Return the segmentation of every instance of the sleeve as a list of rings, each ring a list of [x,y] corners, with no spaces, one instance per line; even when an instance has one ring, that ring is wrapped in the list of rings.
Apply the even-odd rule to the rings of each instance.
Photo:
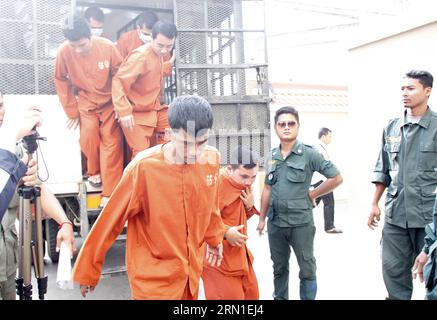
[[[273,160],[269,161],[266,161],[266,167],[265,172],[266,172],[264,180],[264,183],[268,185],[274,185],[276,181],[276,172],[275,174],[276,169],[276,165]],[[273,155],[273,150],[270,155],[271,158]]]
[[[380,149],[377,161],[374,170],[374,176],[372,182],[373,183],[379,183],[383,184],[387,187],[391,184],[391,179],[389,173],[389,164],[387,152],[384,149],[385,144],[386,130],[384,129],[382,137],[381,149]]]
[[[78,283],[95,286],[98,283],[105,258],[107,252],[123,229],[126,222],[129,218],[141,212],[141,205],[139,199],[143,198],[142,186],[138,185],[142,179],[138,179],[139,173],[139,166],[136,165],[131,168],[126,170],[107,204],[96,221],[86,239],[80,251],[73,269],[73,280]],[[127,192],[127,190],[136,190],[132,192]]]
[[[68,78],[68,74],[66,64],[62,54],[62,49],[60,49],[56,59],[55,65],[54,82],[55,86],[60,102],[63,107],[67,117],[71,119],[79,117],[79,113],[77,101],[73,91],[72,84]]]
[[[116,46],[113,45],[111,48],[112,51],[111,56],[112,63],[111,64],[111,75],[114,76],[117,72],[123,60],[122,56],[121,55]]]
[[[4,149],[0,149],[0,222],[3,217],[16,190],[16,187],[19,181],[25,174],[27,170],[27,166],[12,153]]]
[[[331,161],[325,159],[322,154],[315,150],[315,151],[312,156],[312,164],[313,170],[318,172],[320,173],[327,178],[332,178],[340,174],[340,172],[336,167]]]
[[[215,247],[220,243],[223,241],[225,233],[229,228],[230,226],[225,225],[222,220],[218,208],[217,209],[217,210],[212,212],[210,222],[206,232],[204,240],[210,245],[210,246]]]
[[[230,228],[224,224],[221,218],[219,207],[219,183],[216,184],[214,207],[213,208],[211,214],[210,222],[206,231],[204,239],[210,246],[215,247],[223,241],[225,233]],[[219,171],[220,157],[217,152],[216,163],[218,164],[216,172],[219,177]]]
[[[433,211],[433,222],[429,224],[425,227],[425,231],[424,246],[422,250],[423,251],[427,254],[429,254],[429,250],[432,244],[433,245],[437,239],[435,238],[437,237],[435,229],[437,224],[437,196],[436,194],[436,198]]]
[[[116,45],[119,52],[122,57],[122,58],[126,58],[127,54],[128,56],[128,51],[126,45],[126,38],[125,34],[122,34],[118,40]]]
[[[164,77],[166,77],[171,76],[172,72],[173,64],[169,62],[169,61],[171,57],[169,54],[168,56],[164,57],[163,68],[163,73]]]
[[[141,60],[141,52],[137,52],[133,51],[123,62],[120,66],[112,81],[112,97],[115,111],[121,116],[126,116],[132,114],[133,108],[128,98],[131,88],[133,84],[142,73],[145,68],[145,64]]]
[[[246,209],[246,215],[247,219],[249,219],[254,215],[258,215],[259,217],[260,213],[259,212],[255,207],[254,205],[248,212]]]
[[[432,245],[433,245],[436,240],[435,228],[435,224],[434,223],[430,223],[425,227],[425,231],[424,246],[422,250],[423,251],[427,254],[429,254],[429,250],[431,246]]]

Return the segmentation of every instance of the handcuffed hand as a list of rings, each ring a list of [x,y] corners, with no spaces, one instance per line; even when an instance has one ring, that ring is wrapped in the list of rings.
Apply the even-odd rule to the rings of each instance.
[[[207,244],[206,258],[208,262],[211,266],[220,266],[223,258],[223,245],[222,243],[218,243],[220,244],[216,247],[212,247],[208,245]]]
[[[225,239],[229,242],[231,246],[236,246],[240,247],[244,245],[246,243],[247,235],[245,235],[239,232],[240,229],[241,231],[244,227],[244,225],[238,225],[240,226],[235,226],[231,227],[226,231],[225,235]]]

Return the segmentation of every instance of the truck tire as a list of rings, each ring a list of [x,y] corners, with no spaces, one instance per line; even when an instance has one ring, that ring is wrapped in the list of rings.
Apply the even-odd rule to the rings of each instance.
[[[56,221],[52,219],[47,219],[46,222],[46,238],[48,250],[48,254],[53,263],[58,262],[59,258],[59,254],[56,250],[56,238],[58,230],[58,225]]]

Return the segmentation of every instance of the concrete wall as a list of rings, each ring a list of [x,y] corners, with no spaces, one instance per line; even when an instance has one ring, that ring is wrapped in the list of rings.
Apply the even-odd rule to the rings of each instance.
[[[349,124],[347,130],[347,150],[343,154],[344,160],[348,163],[346,175],[350,183],[350,206],[355,214],[363,214],[363,219],[368,215],[374,188],[371,182],[373,170],[381,143],[382,130],[389,119],[402,114],[403,109],[400,85],[404,73],[411,69],[424,69],[430,72],[437,78],[437,45],[435,38],[437,31],[437,21],[381,40],[354,48],[350,50],[350,78],[349,87],[350,107]],[[432,108],[437,100],[437,93],[433,93],[429,103]],[[383,198],[380,203],[380,208],[383,209]]]

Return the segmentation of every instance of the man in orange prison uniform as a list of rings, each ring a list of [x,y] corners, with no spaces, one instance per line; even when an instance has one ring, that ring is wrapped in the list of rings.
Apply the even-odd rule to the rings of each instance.
[[[255,208],[253,195],[251,187],[256,177],[258,170],[258,156],[251,150],[244,146],[239,146],[231,153],[231,164],[220,173],[219,180],[219,208],[223,222],[227,225],[244,225],[243,233],[247,233],[247,220],[254,214],[259,214]],[[204,270],[202,274],[206,299],[211,300],[255,300],[259,299],[259,293],[257,279],[252,265],[253,261],[253,256],[245,244],[238,246],[233,246],[226,241],[223,241],[223,260],[220,266],[216,267],[204,264]]]
[[[121,57],[116,48],[109,40],[99,37],[90,36],[90,29],[85,19],[77,15],[70,15],[64,20],[63,33],[67,40],[59,47],[55,67],[54,81],[60,101],[68,118],[67,126],[74,129],[80,124],[80,142],[81,148],[87,159],[87,168],[90,182],[94,184],[102,183],[102,193],[101,206],[105,205],[122,174],[122,163],[121,134],[119,126],[116,120],[111,97],[111,81],[121,62]]]
[[[153,11],[147,10],[139,15],[136,24],[136,29],[128,31],[122,34],[117,41],[116,45],[120,53],[124,59],[135,49],[152,41],[152,29],[154,25],[158,20],[157,15]],[[124,149],[125,155],[124,161],[128,163],[132,157],[132,151],[127,143],[126,138],[124,138]],[[158,139],[152,135],[150,143],[150,147],[156,145],[156,140],[160,143],[164,142],[163,139],[162,133],[158,134]],[[167,110],[166,108],[158,114],[162,117],[166,124]],[[162,90],[164,89],[164,85],[162,85]],[[162,123],[162,120],[157,122]]]
[[[137,28],[133,30],[128,31],[122,34],[117,41],[117,47],[119,51],[123,58],[125,58],[135,49],[139,47],[152,41],[152,29],[154,25],[158,20],[157,15],[153,11],[147,10],[140,14],[136,24]]]
[[[220,157],[217,150],[206,145],[213,118],[211,106],[205,99],[195,96],[180,96],[173,101],[169,109],[169,117],[171,142],[153,147],[138,154],[126,168],[121,179],[107,205],[98,218],[81,248],[73,270],[73,280],[80,284],[81,293],[85,297],[89,291],[93,291],[98,282],[106,253],[122,230],[127,220],[126,255],[126,266],[133,299],[197,299],[199,280],[203,265],[203,242],[208,243],[208,261],[213,265],[222,263],[222,238],[236,245],[241,245],[245,243],[246,236],[238,232],[243,226],[226,228],[219,215],[217,194]]]
[[[167,119],[167,105],[161,105],[162,78],[171,74],[172,66],[175,58],[170,56],[177,32],[176,25],[158,20],[152,28],[152,42],[136,49],[124,60],[113,80],[112,94],[115,108],[125,137],[131,149],[133,158],[138,152],[150,148],[150,140],[154,134],[160,133],[157,143],[163,143],[165,129],[169,127]]]

